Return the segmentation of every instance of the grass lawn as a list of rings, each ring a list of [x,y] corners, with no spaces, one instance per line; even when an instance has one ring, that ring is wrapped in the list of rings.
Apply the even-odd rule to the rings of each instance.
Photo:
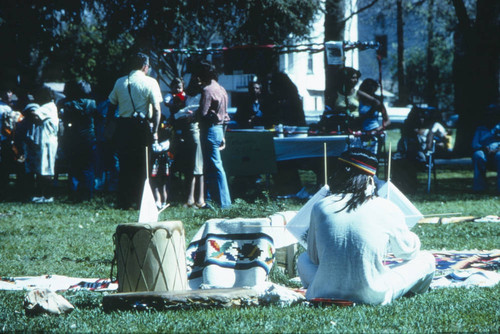
[[[0,332],[29,331],[121,333],[136,332],[208,332],[212,333],[301,332],[360,332],[369,333],[392,332],[498,332],[500,325],[500,285],[492,288],[454,288],[433,290],[426,294],[398,300],[390,305],[381,307],[358,305],[352,308],[295,306],[282,308],[274,306],[268,306],[239,309],[216,309],[204,310],[121,312],[104,313],[102,309],[102,294],[83,291],[62,293],[77,309],[68,315],[28,317],[24,314],[23,303],[24,292],[0,291]],[[137,221],[138,211],[117,211],[110,206],[110,197],[97,197],[91,203],[69,204],[60,199],[52,204],[38,205],[29,203],[9,202],[0,203],[0,275],[9,277],[54,274],[76,277],[103,278],[109,277],[114,245],[112,240],[117,224]],[[500,198],[492,194],[478,195],[470,191],[471,171],[446,171],[439,175],[440,186],[438,192],[425,193],[425,175],[420,175],[420,189],[409,197],[423,214],[432,214],[458,212],[464,216],[500,215]],[[420,236],[423,249],[500,249],[500,224],[475,223],[443,224],[419,224],[413,230]],[[249,203],[239,198],[229,211],[184,209],[178,202],[161,214],[161,220],[181,220],[184,224],[188,241],[208,218],[223,217],[264,217],[279,211],[299,209],[305,200],[276,200],[264,195]],[[271,274],[271,280],[285,284],[288,278],[275,269]],[[493,175],[489,174],[489,182],[494,183]]]

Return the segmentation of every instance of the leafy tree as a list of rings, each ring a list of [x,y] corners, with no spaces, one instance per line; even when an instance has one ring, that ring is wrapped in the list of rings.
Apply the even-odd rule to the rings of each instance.
[[[18,95],[22,95],[43,82],[53,80],[62,81],[72,78],[86,79],[93,84],[97,83],[98,78],[110,78],[107,74],[115,72],[113,55],[121,54],[124,48],[122,41],[126,40],[127,35],[123,33],[111,39],[107,38],[105,16],[97,14],[102,12],[102,7],[95,1],[47,1],[27,0],[22,2],[8,0],[0,2],[0,34],[3,46],[9,52],[2,52],[0,56],[0,64],[2,76],[2,83],[12,88],[18,85],[17,90]]]
[[[498,103],[499,89],[499,32],[500,2],[487,0],[453,0],[445,1],[427,0],[411,1],[401,0],[406,27],[414,21],[408,21],[410,14],[425,24],[420,36],[426,43],[426,49],[419,46],[405,48],[402,66],[392,68],[395,79],[402,70],[405,77],[410,98],[414,102],[424,102],[446,110],[454,110],[460,115],[455,146],[456,153],[460,155],[470,155],[470,145],[475,128],[485,106],[491,103]],[[384,13],[394,9],[396,2],[389,0],[378,0],[376,8]],[[362,2],[370,4],[374,1],[367,0]]]
[[[53,41],[57,36],[57,17],[60,13],[61,5],[59,1],[51,2],[41,5],[39,1],[33,0],[20,1],[7,0],[0,2],[0,34],[3,50],[0,56],[0,63],[2,79],[2,84],[12,88],[20,81],[27,87],[33,87],[35,83],[41,80],[42,71],[49,59],[49,55],[55,51]]]
[[[147,23],[137,30],[137,40],[150,43],[146,47],[151,50],[156,50],[160,52],[165,48],[207,49],[216,37],[225,46],[275,44],[283,43],[292,35],[298,38],[307,35],[310,30],[310,25],[319,5],[319,0],[308,1],[294,0],[285,0],[225,1],[215,0],[167,1],[154,1],[146,10]],[[164,57],[158,57],[158,60],[163,62],[167,77],[180,76],[186,71],[186,65],[188,58],[204,58],[195,52],[191,54],[182,54],[174,53]]]
[[[426,0],[409,5],[406,10],[419,18],[424,24],[420,37],[425,44],[425,49],[421,45],[405,49],[405,69],[407,80],[407,85],[411,102],[423,102],[443,110],[453,110],[453,86],[452,69],[454,45],[453,40],[453,32],[456,25],[454,12],[449,3],[432,0]]]
[[[20,72],[23,78],[33,74],[31,82],[52,79],[80,78],[106,87],[123,71],[126,57],[137,50],[149,51],[157,68],[167,71],[167,77],[179,76],[186,72],[187,59],[197,58],[196,54],[186,55],[177,54],[162,58],[162,49],[167,48],[206,49],[217,35],[225,45],[284,43],[291,35],[304,36],[309,30],[309,26],[320,1],[282,0],[227,1],[215,0],[119,0],[43,1],[33,0],[19,1],[5,0],[0,3],[0,35],[7,50],[13,50],[8,54],[3,53],[0,60],[3,69],[11,69],[9,74],[14,80]]]

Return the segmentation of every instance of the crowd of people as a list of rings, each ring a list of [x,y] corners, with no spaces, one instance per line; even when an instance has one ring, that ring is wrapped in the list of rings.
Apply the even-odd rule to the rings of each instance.
[[[9,175],[12,171],[17,175],[18,187],[22,188],[24,194],[32,194],[32,202],[53,202],[52,182],[55,174],[56,160],[58,148],[59,120],[58,108],[55,103],[52,90],[46,86],[42,86],[33,91],[32,99],[25,101],[18,110],[11,99],[13,95],[12,90],[7,90],[2,93],[2,122],[1,159],[1,188],[5,191],[5,186],[9,181]]]
[[[139,52],[130,62],[129,72],[117,80],[110,93],[94,90],[87,82],[75,80],[65,83],[64,97],[57,100],[49,86],[41,86],[18,95],[15,101],[13,90],[3,89],[0,103],[1,122],[0,179],[3,190],[9,181],[9,175],[16,174],[17,187],[23,199],[39,203],[53,202],[54,198],[54,187],[61,172],[67,172],[69,180],[68,194],[71,201],[91,200],[95,191],[103,190],[116,193],[118,207],[127,208],[139,205],[142,193],[144,177],[148,175],[158,209],[169,206],[172,174],[181,175],[183,190],[177,192],[186,198],[179,199],[185,207],[208,208],[207,200],[225,208],[231,207],[231,197],[221,155],[225,145],[225,132],[229,121],[227,92],[218,82],[215,67],[204,61],[194,67],[190,82],[186,86],[182,77],[174,78],[170,85],[170,92],[163,97],[157,81],[149,75],[149,57]],[[325,110],[319,122],[310,126],[324,134],[348,132],[360,136],[362,146],[377,155],[384,144],[385,130],[391,123],[381,97],[377,93],[380,87],[376,80],[368,78],[359,84],[361,73],[354,68],[344,67],[338,71],[334,93],[326,102]],[[306,126],[304,109],[296,86],[285,73],[275,73],[264,82],[256,78],[248,83],[248,94],[232,100],[238,107],[233,120],[238,128],[274,128],[278,125]],[[439,117],[440,113],[432,108],[413,107],[403,126],[397,152],[414,167],[413,161],[425,163],[430,153],[443,155],[451,151],[450,135]],[[474,191],[482,191],[487,187],[483,177],[488,166],[498,166],[498,133],[497,108],[491,107],[491,114],[474,138]],[[295,166],[279,166],[276,182],[284,175],[285,183],[291,187],[298,178]],[[162,103],[169,110],[168,116],[161,114]],[[145,147],[150,147],[147,159]]]
[[[231,204],[229,189],[220,153],[224,146],[225,127],[229,119],[227,112],[228,96],[224,88],[218,84],[215,67],[207,62],[201,62],[192,76],[190,85],[185,93],[183,79],[175,78],[171,85],[171,93],[163,98],[158,82],[148,75],[150,67],[148,56],[139,52],[131,58],[128,73],[116,81],[109,95],[94,93],[90,85],[83,81],[70,81],[65,84],[64,97],[56,101],[53,90],[43,85],[24,96],[13,99],[14,93],[9,89],[4,90],[0,106],[2,123],[1,172],[2,191],[6,189],[11,174],[16,174],[16,185],[22,199],[38,203],[54,202],[54,188],[59,174],[65,171],[68,175],[68,196],[71,201],[83,201],[92,199],[96,190],[103,190],[115,193],[117,207],[124,209],[140,207],[144,181],[148,176],[158,208],[163,209],[169,205],[169,182],[172,171],[178,171],[185,180],[187,196],[184,207],[208,208],[207,199],[223,208],[229,208]],[[162,103],[169,108],[171,116],[167,119],[161,112]]]

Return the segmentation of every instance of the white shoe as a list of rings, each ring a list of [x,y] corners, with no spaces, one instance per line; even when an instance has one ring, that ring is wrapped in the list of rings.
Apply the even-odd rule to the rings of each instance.
[[[32,198],[31,201],[35,203],[41,203],[44,199],[43,195],[42,197],[36,197],[36,196]]]
[[[48,198],[43,198],[42,202],[40,203],[52,203],[54,202],[54,198],[52,197]]]

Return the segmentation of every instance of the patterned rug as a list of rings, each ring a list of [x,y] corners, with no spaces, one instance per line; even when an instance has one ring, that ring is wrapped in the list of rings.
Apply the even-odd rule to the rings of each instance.
[[[489,287],[495,285],[500,282],[500,250],[480,251],[431,251],[436,259],[436,271],[434,279],[430,288],[456,287],[467,286],[478,286]],[[391,266],[391,264],[396,264],[402,262],[402,259],[395,258],[391,256],[386,259],[385,264]]]

